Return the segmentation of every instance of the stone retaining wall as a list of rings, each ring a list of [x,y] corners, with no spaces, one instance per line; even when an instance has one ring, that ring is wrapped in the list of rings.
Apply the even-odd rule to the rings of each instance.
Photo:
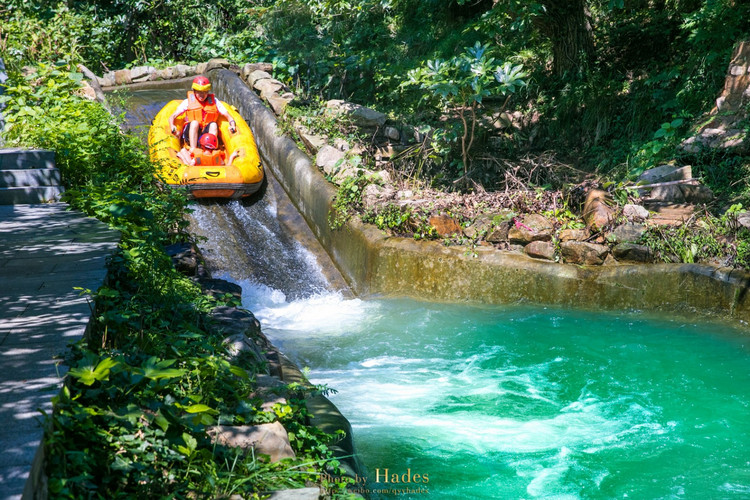
[[[218,69],[209,74],[217,96],[237,107],[253,129],[265,165],[281,183],[355,292],[360,295],[382,294],[452,301],[473,301],[485,303],[506,303],[524,301],[558,306],[613,310],[634,309],[650,311],[709,314],[750,322],[749,274],[743,271],[697,264],[642,264],[607,266],[579,266],[539,260],[518,253],[498,251],[493,248],[446,247],[437,242],[388,237],[378,230],[354,220],[340,230],[330,230],[327,219],[335,189],[290,138],[278,135],[274,115],[233,71]]]

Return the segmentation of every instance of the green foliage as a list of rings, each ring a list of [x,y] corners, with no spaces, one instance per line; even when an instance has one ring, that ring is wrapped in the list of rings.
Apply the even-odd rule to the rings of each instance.
[[[163,248],[168,243],[190,239],[186,232],[187,199],[182,191],[164,189],[155,183],[154,168],[137,139],[121,133],[116,121],[99,105],[77,97],[81,75],[64,65],[42,65],[26,78],[12,72],[4,99],[8,124],[4,139],[12,144],[54,149],[67,188],[65,198],[72,206],[109,224],[122,234],[118,250],[109,258],[106,284],[96,291],[81,290],[94,296],[92,323],[86,339],[73,347],[67,355],[68,374],[63,391],[54,400],[54,412],[47,416],[49,427],[45,440],[50,494],[57,498],[177,498],[240,495],[257,499],[260,492],[317,482],[321,470],[334,465],[328,446],[335,437],[308,428],[303,399],[307,388],[296,389],[297,397],[283,417],[260,410],[259,403],[248,398],[255,389],[255,376],[263,367],[244,358],[228,362],[222,336],[207,327],[207,315],[219,302],[203,294],[197,284],[177,271]],[[297,432],[292,444],[300,458],[272,465],[265,459],[214,444],[206,433],[207,427],[216,424],[252,424],[280,420]]]
[[[642,238],[642,242],[652,250],[657,259],[667,262],[674,262],[693,263],[701,261],[708,261],[717,260],[724,257],[727,253],[727,246],[717,239],[721,229],[709,218],[696,224],[684,224],[677,227],[661,226],[650,226]]]
[[[340,184],[337,192],[334,198],[332,206],[328,216],[328,222],[331,229],[340,229],[361,207],[361,202],[364,187],[370,182],[365,176],[361,175],[360,176],[348,177]]]
[[[487,97],[509,95],[526,85],[523,79],[526,75],[522,70],[521,65],[512,65],[509,61],[498,65],[493,57],[488,56],[488,47],[476,42],[475,46],[466,48],[465,52],[446,61],[439,59],[428,61],[421,67],[411,70],[408,74],[408,80],[402,84],[408,86],[415,85],[429,92],[427,98],[437,99],[442,109],[458,113],[462,124],[461,147],[463,174],[468,175],[470,150],[474,141],[477,122],[477,109]]]

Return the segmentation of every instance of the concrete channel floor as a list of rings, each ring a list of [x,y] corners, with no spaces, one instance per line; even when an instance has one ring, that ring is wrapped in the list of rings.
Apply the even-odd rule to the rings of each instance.
[[[74,287],[97,290],[104,281],[106,258],[116,249],[120,234],[99,221],[69,209],[65,203],[48,204],[0,206],[0,499],[20,498],[22,494],[43,435],[41,410],[51,411],[51,398],[59,391],[64,373],[56,358],[64,352],[68,344],[82,338],[91,314],[89,299]]]

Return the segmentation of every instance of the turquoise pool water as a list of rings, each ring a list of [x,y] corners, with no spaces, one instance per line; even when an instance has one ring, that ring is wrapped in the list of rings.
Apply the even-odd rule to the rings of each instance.
[[[273,342],[302,367],[309,367],[311,380],[339,391],[330,397],[351,422],[357,447],[366,467],[367,487],[378,498],[452,499],[471,498],[750,498],[750,354],[744,333],[725,326],[676,320],[645,318],[635,313],[603,314],[519,306],[479,307],[425,303],[407,300],[346,300],[332,293],[289,302],[281,292],[243,282],[245,306],[254,311]]]

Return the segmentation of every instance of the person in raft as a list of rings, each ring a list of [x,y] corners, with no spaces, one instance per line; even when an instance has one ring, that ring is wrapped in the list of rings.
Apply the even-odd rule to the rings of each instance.
[[[199,137],[206,133],[210,133],[216,136],[218,132],[217,121],[220,115],[226,118],[232,133],[236,132],[236,123],[229,114],[225,106],[213,94],[209,93],[211,86],[210,80],[203,76],[196,76],[192,83],[192,90],[187,92],[187,98],[180,103],[175,111],[169,118],[170,132],[177,136],[177,129],[173,121],[179,116],[185,113],[185,123],[181,135],[183,143],[189,146],[190,151],[197,149]]]
[[[218,139],[216,135],[210,133],[206,133],[200,136],[199,143],[201,147],[188,149],[184,146],[177,155],[180,160],[184,163],[191,166],[224,166],[226,159],[226,165],[231,165],[234,160],[239,156],[239,150],[234,151],[227,161],[226,158],[226,153],[218,149]]]

